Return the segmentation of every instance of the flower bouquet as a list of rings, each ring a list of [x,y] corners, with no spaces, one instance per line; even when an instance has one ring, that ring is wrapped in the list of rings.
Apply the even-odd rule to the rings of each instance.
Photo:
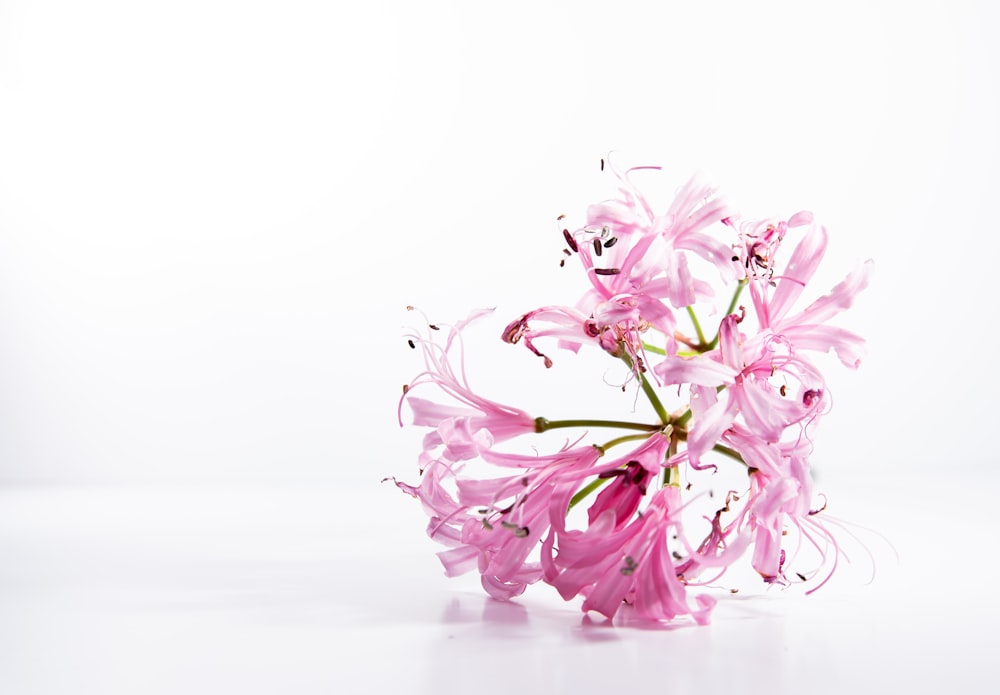
[[[560,214],[557,229],[563,244],[561,265],[579,266],[580,300],[573,306],[543,306],[518,316],[501,332],[504,342],[523,345],[547,368],[553,366],[551,347],[600,350],[621,365],[622,383],[614,385],[647,401],[655,417],[588,418],[548,419],[479,394],[470,384],[465,371],[462,330],[490,311],[478,311],[454,325],[426,323],[405,339],[423,356],[424,368],[402,391],[400,425],[406,403],[415,426],[428,428],[419,457],[420,483],[395,485],[421,502],[429,518],[428,535],[447,547],[438,555],[449,577],[476,570],[487,593],[508,600],[539,580],[553,586],[565,600],[583,597],[582,608],[612,618],[626,605],[639,619],[708,621],[716,600],[708,588],[744,556],[766,584],[807,583],[813,591],[830,578],[842,552],[813,488],[809,463],[813,432],[832,402],[814,354],[832,352],[849,368],[858,367],[865,343],[861,337],[827,322],[848,307],[868,283],[871,261],[864,263],[826,294],[808,303],[799,301],[825,254],[829,233],[806,211],[775,219],[742,221],[709,183],[695,177],[682,186],[665,212],[656,212],[631,179],[640,167],[619,171],[609,166],[619,181],[617,196],[588,207],[583,224],[573,229]],[[721,496],[706,488],[723,466],[738,472],[737,483]],[[565,429],[566,437],[546,451],[538,449],[542,433]],[[532,453],[511,452],[508,442],[530,440]],[[799,566],[800,555],[809,555],[809,566]]]

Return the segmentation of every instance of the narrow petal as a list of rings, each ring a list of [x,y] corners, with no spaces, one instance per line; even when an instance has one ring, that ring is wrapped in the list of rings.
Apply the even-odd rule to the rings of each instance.
[[[828,238],[826,228],[815,224],[797,245],[783,272],[777,282],[777,286],[769,304],[769,325],[776,323],[784,316],[801,294],[806,284],[812,277],[825,254]]]

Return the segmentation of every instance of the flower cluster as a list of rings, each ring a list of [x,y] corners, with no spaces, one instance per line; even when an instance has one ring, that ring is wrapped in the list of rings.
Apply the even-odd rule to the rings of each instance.
[[[504,342],[522,344],[552,368],[549,343],[575,352],[592,347],[620,361],[626,382],[651,404],[656,420],[550,419],[483,397],[471,387],[465,374],[462,329],[489,311],[476,312],[457,325],[431,325],[406,339],[423,354],[424,370],[402,390],[400,425],[406,403],[415,426],[428,428],[419,459],[420,484],[395,483],[421,502],[429,517],[428,534],[448,548],[438,554],[449,577],[476,569],[488,594],[507,600],[539,580],[554,586],[563,598],[584,597],[582,608],[612,618],[626,604],[639,617],[666,621],[685,616],[705,624],[716,600],[708,592],[690,596],[688,588],[713,583],[744,555],[766,583],[783,585],[820,576],[817,586],[829,579],[840,551],[817,506],[810,474],[811,433],[830,405],[830,395],[814,355],[833,351],[847,367],[858,367],[865,343],[858,335],[827,323],[867,286],[871,262],[867,262],[824,295],[801,307],[799,301],[826,252],[828,232],[803,211],[786,218],[742,222],[707,182],[694,178],[680,188],[668,210],[658,214],[631,181],[634,169],[616,173],[620,186],[615,198],[588,207],[584,224],[572,232],[559,216],[565,259],[578,261],[587,286],[575,306],[545,306],[520,315],[501,332]],[[691,486],[697,475],[712,478],[723,464],[743,471],[721,503]],[[539,453],[540,433],[563,428],[575,434],[547,453]],[[791,568],[800,548],[814,548],[817,566]],[[531,438],[533,453],[512,453],[506,442]],[[696,501],[712,505],[707,513],[692,514]],[[616,431],[592,442],[593,432]],[[712,318],[710,339],[702,328]]]

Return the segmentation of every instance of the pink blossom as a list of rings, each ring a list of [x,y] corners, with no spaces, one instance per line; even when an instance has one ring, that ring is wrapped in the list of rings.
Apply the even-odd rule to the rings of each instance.
[[[677,322],[671,307],[680,308],[692,304],[700,297],[712,297],[711,285],[691,275],[687,254],[692,253],[714,263],[726,280],[736,279],[729,248],[722,240],[704,232],[707,227],[724,220],[731,211],[716,195],[716,188],[694,177],[681,188],[667,211],[657,216],[644,196],[629,179],[633,171],[657,167],[637,167],[617,174],[621,183],[618,198],[589,206],[586,225],[573,232],[563,231],[569,247],[579,256],[592,287],[574,307],[546,307],[525,314],[509,325],[502,336],[513,344],[523,338],[527,347],[544,358],[547,367],[553,362],[533,344],[538,337],[558,337],[562,346],[576,351],[582,344],[595,343],[614,355],[624,350],[636,364],[643,354],[642,335],[651,327],[661,331],[669,352],[676,352],[674,333]]]
[[[535,430],[535,420],[524,411],[478,395],[466,381],[460,329],[490,312],[475,312],[466,320],[449,329],[444,345],[416,334],[407,339],[416,347],[420,346],[426,367],[404,390],[399,409],[399,418],[402,425],[401,403],[407,402],[413,411],[413,425],[436,428],[424,438],[424,450],[429,451],[443,445],[447,460],[454,462],[475,458],[482,450],[491,448],[494,444]],[[413,393],[415,389],[424,385],[433,386],[452,403],[444,404],[416,397]],[[452,365],[451,352],[458,351],[458,366]]]
[[[817,417],[825,389],[820,373],[808,362],[793,352],[781,337],[771,334],[746,342],[738,331],[739,317],[730,314],[720,324],[719,349],[709,354],[690,358],[669,357],[653,368],[664,384],[691,384],[692,421],[687,438],[689,460],[699,466],[701,456],[711,449],[740,416],[757,437],[766,442],[778,442],[789,426]]]
[[[574,351],[587,344],[629,361],[656,418],[651,423],[634,408],[621,419],[590,419],[575,412],[565,420],[537,417],[474,391],[465,374],[462,329],[490,312],[475,312],[454,326],[432,325],[406,338],[423,359],[424,369],[404,389],[397,414],[408,403],[414,426],[427,428],[418,458],[420,484],[395,483],[399,489],[420,501],[428,517],[427,534],[446,548],[438,554],[448,577],[476,570],[486,591],[495,598],[511,599],[539,580],[552,585],[566,601],[580,596],[583,609],[614,619],[623,607],[640,620],[668,621],[688,617],[704,625],[716,600],[710,595],[688,595],[689,587],[710,586],[744,555],[767,584],[792,584],[802,549],[819,557],[819,567],[795,574],[802,582],[832,564],[820,587],[836,567],[840,546],[814,506],[811,431],[832,405],[825,379],[811,353],[834,351],[846,366],[857,367],[865,346],[861,336],[829,324],[868,285],[870,262],[847,276],[827,294],[799,309],[797,305],[825,254],[829,234],[805,211],[784,219],[739,223],[712,186],[696,178],[683,185],[666,211],[658,214],[630,179],[636,168],[617,174],[621,185],[617,197],[589,207],[583,227],[563,230],[567,254],[579,257],[588,285],[575,306],[545,305],[522,314],[502,331],[503,341],[523,344],[550,368],[553,360],[542,350],[547,340]],[[691,488],[704,479],[689,470],[721,467],[722,455],[743,464],[747,483],[727,493],[721,506],[695,512],[711,497]],[[706,339],[697,315],[715,295],[709,278],[723,284],[739,281],[713,340]],[[675,311],[686,307],[696,336],[681,335]],[[546,449],[551,430],[577,428],[561,445]],[[742,286],[748,286],[749,303],[735,311]],[[711,450],[719,454],[718,465],[705,458]],[[646,351],[664,355],[652,365]],[[591,445],[584,440],[610,429]],[[795,242],[786,261],[785,244]]]
[[[685,585],[678,575],[669,546],[673,535],[683,533],[679,513],[681,507],[679,489],[669,485],[653,493],[644,512],[625,526],[618,525],[612,510],[600,515],[583,531],[566,531],[558,535],[559,552],[551,564],[558,572],[545,577],[567,599],[579,594],[584,595],[583,611],[593,610],[611,619],[625,602],[633,604],[637,618],[667,620],[689,615],[702,624],[706,623],[715,600],[709,596],[698,596],[693,605],[687,596]],[[545,545],[545,552],[551,552],[554,538],[551,534]]]
[[[423,502],[431,518],[427,531],[430,537],[453,548],[438,554],[449,577],[478,568],[485,589],[496,598],[508,599],[523,592],[526,586],[542,577],[540,566],[534,556],[540,540],[549,529],[554,496],[564,489],[578,487],[585,479],[594,474],[600,453],[594,446],[564,450],[545,457],[530,457],[488,451],[480,452],[490,462],[519,470],[515,473],[491,480],[464,477],[462,469],[438,458],[429,462],[418,487],[396,484]],[[447,481],[453,482],[457,496],[444,490]]]
[[[815,301],[798,314],[790,315],[790,311],[819,266],[825,254],[828,241],[828,231],[813,222],[809,213],[798,213],[787,223],[778,223],[779,236],[772,238],[768,254],[775,254],[786,229],[808,226],[804,235],[795,248],[787,264],[779,275],[774,276],[772,267],[768,263],[766,275],[757,274],[751,277],[749,288],[761,331],[781,336],[798,349],[825,352],[834,350],[845,365],[854,368],[858,366],[863,352],[864,342],[859,335],[824,323],[851,306],[855,298],[868,285],[872,264],[870,260],[835,286],[830,293]]]

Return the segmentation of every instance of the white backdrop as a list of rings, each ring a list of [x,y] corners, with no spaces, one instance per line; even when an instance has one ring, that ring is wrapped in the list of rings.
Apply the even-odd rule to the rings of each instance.
[[[866,257],[877,261],[873,285],[842,323],[870,337],[870,356],[859,373],[832,375],[837,408],[825,422],[816,468],[880,469],[973,467],[992,462],[992,397],[997,391],[989,305],[1000,244],[996,224],[998,89],[997,16],[988,2],[694,3],[410,3],[250,2],[53,2],[0,2],[0,481],[26,482],[318,482],[370,486],[386,475],[412,476],[415,439],[395,427],[395,399],[419,365],[400,337],[412,303],[445,322],[480,306],[498,306],[490,340],[507,320],[536,305],[572,300],[578,290],[557,267],[556,214],[581,215],[587,204],[611,195],[615,183],[597,164],[612,149],[622,164],[663,164],[662,198],[695,169],[709,173],[748,217],[812,210],[832,231],[831,252],[817,287],[829,286]],[[495,342],[497,371],[545,377],[525,351]]]
[[[0,0],[0,680],[5,693],[511,692],[593,692],[652,687],[710,693],[981,692],[991,682],[1000,599],[992,585],[999,567],[990,545],[996,484],[993,271],[1000,253],[997,219],[1000,53],[997,9],[984,2],[401,2]],[[485,599],[474,576],[445,580],[418,504],[380,479],[391,474],[415,483],[419,433],[396,426],[396,399],[420,365],[403,337],[415,304],[441,324],[493,305],[497,315],[471,333],[473,384],[546,418],[581,417],[578,360],[563,352],[548,371],[527,350],[497,340],[506,322],[535,306],[575,301],[582,277],[562,268],[557,214],[579,221],[589,203],[612,196],[616,182],[597,163],[611,150],[621,166],[660,164],[664,174],[641,178],[645,191],[661,202],[695,170],[710,175],[749,219],[812,210],[831,230],[830,252],[814,286],[821,293],[866,258],[876,260],[872,285],[840,323],[869,337],[870,354],[857,373],[834,366],[828,382],[836,405],[817,432],[813,465],[833,516],[856,522],[839,537],[851,559],[819,593],[726,579],[710,627],[611,630],[541,585],[508,604]],[[871,550],[879,577],[867,586],[869,564],[852,533]]]

